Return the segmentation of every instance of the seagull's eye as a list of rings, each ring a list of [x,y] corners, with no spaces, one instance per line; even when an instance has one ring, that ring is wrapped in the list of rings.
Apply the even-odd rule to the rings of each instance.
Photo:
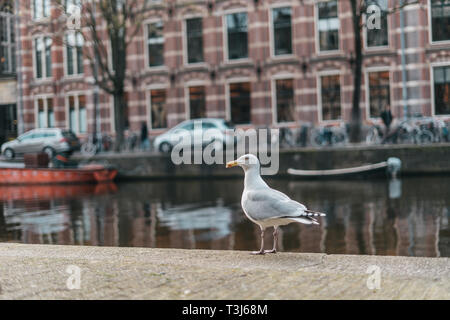
[[[245,157],[244,160],[249,160],[249,157]]]

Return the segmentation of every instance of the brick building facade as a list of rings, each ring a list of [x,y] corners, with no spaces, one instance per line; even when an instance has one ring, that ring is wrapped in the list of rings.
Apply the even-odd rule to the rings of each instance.
[[[16,38],[15,40],[16,28],[15,17],[13,13],[13,9],[12,0],[4,0],[0,2],[0,144],[16,136],[17,134],[17,93],[16,68]]]
[[[143,121],[148,123],[150,134],[157,134],[185,119],[205,116],[225,118],[243,126],[297,126],[303,121],[319,124],[349,120],[352,104],[353,79],[352,72],[354,50],[350,1],[282,0],[218,0],[200,1],[167,0],[157,1],[147,13],[145,23],[129,48],[127,59],[128,69],[127,92],[129,129],[138,132]],[[40,126],[70,127],[80,135],[94,131],[95,119],[92,78],[89,62],[82,54],[82,41],[74,37],[65,39],[73,44],[69,49],[65,47],[60,30],[55,31],[55,23],[62,12],[49,0],[21,0],[16,12],[20,17],[21,65],[19,69],[23,76],[23,121],[25,130]],[[419,113],[427,116],[450,116],[450,0],[422,0],[405,8],[405,42],[407,105],[409,114]],[[395,117],[403,117],[400,13],[396,11],[390,14],[385,14],[387,8],[393,9],[398,3],[393,0],[373,0],[381,9],[381,29],[363,30],[364,56],[362,94],[360,106],[365,121],[378,117],[379,109],[390,103]],[[114,133],[113,98],[101,91],[99,102],[101,130]]]

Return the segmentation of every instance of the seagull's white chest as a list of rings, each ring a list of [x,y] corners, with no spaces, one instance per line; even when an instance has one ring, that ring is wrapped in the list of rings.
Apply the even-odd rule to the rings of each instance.
[[[248,194],[246,190],[244,189],[241,200],[241,205],[244,212],[247,218],[253,222],[257,224],[259,224],[256,220],[251,217],[251,213],[249,211],[248,213],[248,208],[246,208],[246,205],[245,205],[248,200]]]

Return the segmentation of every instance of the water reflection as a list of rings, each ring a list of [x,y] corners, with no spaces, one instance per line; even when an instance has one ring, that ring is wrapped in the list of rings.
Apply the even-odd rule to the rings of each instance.
[[[35,243],[118,246],[253,250],[259,246],[259,228],[245,218],[240,207],[240,198],[243,187],[242,180],[150,182],[95,186],[0,187],[0,241]],[[279,249],[287,251],[418,256],[450,256],[449,202],[448,191],[450,183],[448,178],[430,177],[388,181],[384,180],[366,181],[312,181],[272,180],[269,184],[311,207],[328,214],[320,226],[293,224],[283,227],[279,237]],[[271,232],[267,232],[267,246],[272,246]]]

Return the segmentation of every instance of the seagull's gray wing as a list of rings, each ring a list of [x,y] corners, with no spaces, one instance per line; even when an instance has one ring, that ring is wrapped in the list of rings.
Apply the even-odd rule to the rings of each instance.
[[[243,201],[243,206],[249,216],[256,220],[262,220],[278,218],[292,218],[305,216],[309,216],[312,214],[307,213],[307,208],[303,205],[296,201],[292,200],[286,195],[276,190],[269,188],[262,189],[258,189],[250,191],[247,191]]]

